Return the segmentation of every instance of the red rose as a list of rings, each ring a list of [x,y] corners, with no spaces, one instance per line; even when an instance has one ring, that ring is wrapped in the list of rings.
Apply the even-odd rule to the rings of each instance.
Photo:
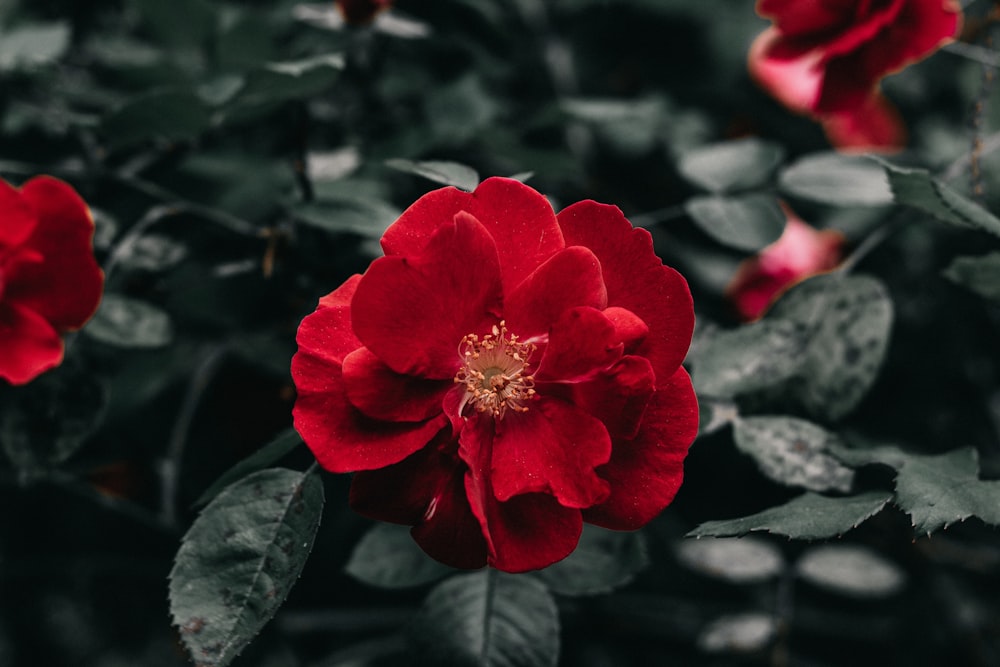
[[[335,3],[344,18],[345,22],[352,25],[362,25],[370,23],[379,12],[387,8],[392,4],[392,0],[335,0]]]
[[[69,185],[52,177],[41,176],[30,180],[19,190],[0,179],[0,327],[0,376],[13,384],[23,384],[61,363],[64,349],[61,333],[79,328],[94,314],[100,301],[103,287],[103,273],[97,264],[92,251],[93,221],[86,205]]]
[[[840,232],[833,230],[818,231],[797,217],[786,205],[782,203],[787,219],[785,230],[779,239],[762,250],[755,256],[743,262],[727,289],[727,296],[743,320],[748,321],[759,319],[775,299],[789,287],[802,279],[834,269],[840,263],[844,237]]]
[[[886,149],[899,148],[904,142],[905,130],[895,110],[880,93],[878,84],[881,79],[932,53],[956,34],[962,10],[951,0],[758,0],[757,12],[775,23],[756,38],[749,51],[749,66],[752,76],[771,94],[792,110],[814,116],[822,123],[831,143],[841,148]]]
[[[544,196],[515,180],[491,177],[471,194],[447,187],[420,197],[382,236],[384,256],[323,299],[300,326],[291,370],[299,394],[293,412],[296,428],[324,468],[336,472],[356,471],[350,493],[351,506],[368,517],[413,526],[412,535],[428,554],[454,567],[521,571],[544,567],[567,556],[576,546],[584,521],[614,529],[637,529],[671,502],[682,480],[682,462],[697,430],[698,407],[683,362],[695,320],[685,279],[655,257],[649,233],[632,227],[618,208],[584,200],[555,215]]]

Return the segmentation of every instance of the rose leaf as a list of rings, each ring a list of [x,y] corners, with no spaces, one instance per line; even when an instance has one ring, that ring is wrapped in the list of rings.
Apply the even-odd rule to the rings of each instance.
[[[761,193],[754,193],[737,197],[703,196],[691,198],[685,204],[686,212],[704,232],[723,245],[747,252],[755,252],[776,241],[784,231],[786,217],[774,196]]]
[[[965,256],[955,258],[948,267],[944,270],[943,275],[950,280],[967,288],[985,298],[996,301],[1000,301],[1000,252],[994,252],[979,256]]]
[[[462,190],[471,192],[479,185],[479,175],[474,169],[463,164],[447,161],[413,161],[404,159],[394,158],[385,161],[386,166],[401,171],[421,176],[435,182],[456,187]]]
[[[453,570],[431,558],[415,543],[407,527],[383,523],[377,523],[365,534],[355,547],[345,567],[345,571],[355,579],[373,586],[389,589],[419,586],[443,577]]]
[[[226,667],[274,615],[298,577],[310,552],[320,520],[324,500],[323,487],[317,474],[274,468],[255,473],[233,484],[213,499],[192,525],[183,539],[170,576],[169,597],[173,620],[188,651],[201,667]]]
[[[812,492],[807,492],[782,505],[771,508],[749,516],[734,519],[711,521],[701,524],[689,533],[688,537],[727,537],[743,535],[753,531],[764,531],[798,539],[822,539],[842,535],[880,511],[890,500],[892,495],[886,492],[874,491],[848,497],[828,497]]]
[[[884,171],[880,167],[864,157],[830,152],[822,152],[804,156],[787,167],[779,175],[779,185],[785,193],[811,201],[840,206],[874,206],[887,205],[893,203],[893,195]]]
[[[415,651],[423,661],[419,663],[453,667],[554,667],[559,660],[559,618],[555,602],[543,584],[530,576],[507,574],[488,568],[477,572],[453,576],[434,588],[413,620],[408,637]]]
[[[681,153],[676,166],[681,175],[689,181],[715,194],[755,188],[766,184],[772,173],[784,158],[784,151],[780,145],[755,138],[748,138],[696,147]]]
[[[558,594],[574,596],[591,595],[610,592],[630,582],[634,576],[648,565],[649,560],[643,535],[639,532],[628,532],[612,531],[585,524],[583,533],[576,549],[567,558],[537,572],[536,576],[545,583],[550,590]]]
[[[146,302],[114,294],[105,294],[99,309],[83,330],[89,336],[103,343],[124,348],[153,348],[167,346],[173,338],[173,329],[169,315],[164,311]]]

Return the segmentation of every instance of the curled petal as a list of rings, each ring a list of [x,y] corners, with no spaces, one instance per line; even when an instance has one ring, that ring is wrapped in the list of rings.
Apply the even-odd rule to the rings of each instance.
[[[562,235],[551,206],[544,196],[528,186],[515,180],[502,178],[489,178],[484,181],[470,194],[451,187],[433,191],[423,196],[407,209],[394,224],[387,229],[382,238],[382,246],[387,256],[410,255],[420,252],[434,231],[444,222],[450,221],[461,211],[467,212],[481,222],[495,241],[499,253],[502,281],[505,293],[509,293],[524,277],[532,272],[551,255],[564,247]]]
[[[649,332],[649,328],[644,321],[628,309],[617,307],[609,307],[602,312],[615,326],[617,339],[624,345],[625,351],[629,353],[646,338]]]
[[[611,460],[598,473],[611,484],[611,494],[604,503],[583,511],[585,521],[615,530],[634,530],[646,524],[672,501],[681,484],[683,476],[683,461],[697,432],[698,420],[698,405],[689,377],[684,369],[680,368],[665,382],[661,381],[649,403],[639,431],[634,440],[615,440]]]
[[[665,266],[654,253],[651,236],[646,230],[634,228],[617,207],[600,204],[587,200],[568,207],[557,215],[568,245],[582,245],[591,249],[600,261],[608,296],[608,305],[630,310],[649,327],[649,335],[631,352],[649,359],[659,380],[670,378],[686,356],[694,326],[694,312],[690,291],[684,278],[674,270]]]
[[[621,358],[624,346],[619,340],[618,331],[615,326],[601,311],[588,307],[567,309],[552,326],[547,347],[534,376],[539,381],[568,382],[579,382],[608,368]]]
[[[26,264],[8,278],[5,298],[27,307],[42,316],[59,331],[78,329],[97,311],[103,290],[104,276],[95,259],[92,246],[94,225],[86,204],[69,185],[52,177],[41,176],[30,180],[21,189],[22,198],[33,210],[38,222],[24,243],[24,248],[38,253],[43,258],[43,262]]]
[[[655,390],[656,378],[651,365],[645,358],[632,355],[624,357],[610,369],[587,382],[577,383],[570,386],[568,399],[603,423],[613,439],[631,439],[635,437],[644,417],[647,406]]]
[[[762,32],[752,43],[748,55],[748,66],[750,74],[757,83],[776,99],[790,109],[799,113],[811,113],[817,108],[822,92],[824,77],[824,58],[821,50],[814,48],[808,43],[786,42],[777,28],[771,27]]]
[[[609,493],[608,484],[595,473],[595,468],[607,462],[611,454],[611,440],[604,425],[596,419],[564,401],[543,396],[532,404],[527,412],[511,415],[496,424],[491,469],[493,489],[498,500],[506,501],[521,494],[539,492],[554,496],[562,506],[576,508],[590,507],[603,501]],[[470,455],[460,449],[463,458]]]
[[[15,385],[25,384],[43,372],[59,365],[63,358],[64,345],[61,337],[45,318],[26,307],[11,303],[0,303],[0,376]]]
[[[452,567],[469,569],[483,567],[487,561],[486,543],[478,520],[471,510],[465,489],[464,479],[466,468],[455,456],[432,444],[398,463],[379,470],[358,472],[353,476],[350,492],[350,506],[359,513],[373,519],[413,526],[411,533],[419,545],[432,557]]]
[[[444,415],[421,422],[394,423],[376,420],[365,415],[347,401],[341,366],[310,352],[300,350],[292,359],[292,373],[299,394],[293,409],[294,426],[324,468],[332,472],[347,472],[376,469],[398,462],[427,444],[448,424]]]
[[[603,309],[607,302],[607,294],[601,272],[600,263],[592,252],[586,248],[577,246],[567,248],[555,254],[522,281],[506,299],[504,316],[510,329],[524,339],[547,334],[550,328],[566,309],[581,306]]]
[[[460,213],[437,229],[419,254],[408,256],[392,255],[375,260],[360,281],[352,305],[351,315],[355,333],[365,346],[395,372],[435,379],[453,378],[459,366],[458,345],[465,334],[488,330],[500,319],[502,294],[496,245],[484,226],[468,214]]]
[[[428,380],[423,378],[395,373],[366,348],[362,347],[349,354],[343,361],[343,376],[347,397],[351,404],[369,417],[394,422],[405,422],[422,421],[442,412],[442,400],[446,392],[455,385],[451,380]]]

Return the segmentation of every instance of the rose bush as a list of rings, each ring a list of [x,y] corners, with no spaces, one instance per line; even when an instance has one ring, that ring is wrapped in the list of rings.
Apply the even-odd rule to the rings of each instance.
[[[781,237],[741,264],[726,291],[727,297],[741,318],[746,321],[755,320],[762,316],[772,302],[783,292],[795,283],[808,277],[834,269],[840,263],[845,239],[838,230],[816,230],[798,217],[786,204],[782,203],[782,208],[787,216],[786,225]]]
[[[349,500],[356,511],[373,518],[413,526],[412,536],[429,555],[454,567],[521,571],[544,567],[567,556],[576,546],[584,521],[614,529],[637,529],[670,504],[682,481],[682,462],[697,431],[698,406],[683,362],[695,322],[686,280],[655,257],[649,233],[633,228],[618,208],[583,200],[556,215],[543,195],[514,180],[491,177],[470,193],[447,187],[425,195],[404,212],[381,238],[385,256],[326,296],[300,326],[291,371],[298,393],[293,413],[296,428],[323,467],[334,472],[355,472]]]
[[[94,257],[92,247],[94,225],[87,206],[68,184],[48,176],[41,176],[30,180],[20,190],[0,179],[0,362],[0,376],[12,384],[23,384],[61,363],[64,351],[62,333],[80,328],[95,312],[100,302],[103,286],[103,274]]]
[[[842,148],[869,149],[899,148],[905,141],[905,131],[896,111],[879,91],[879,80],[929,55],[955,35],[960,22],[960,8],[951,0],[837,0],[833,2],[819,2],[812,0],[758,0],[757,12],[774,23],[752,43],[749,55],[750,73],[770,94],[794,111],[814,116],[821,122],[832,144]]]

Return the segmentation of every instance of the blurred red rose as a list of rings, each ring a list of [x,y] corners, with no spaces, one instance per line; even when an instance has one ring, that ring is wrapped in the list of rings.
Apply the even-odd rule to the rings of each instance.
[[[370,23],[379,12],[387,8],[392,4],[392,0],[335,0],[336,5],[344,18],[345,22],[352,25],[362,25]]]
[[[544,567],[567,556],[576,546],[584,521],[623,531],[643,526],[671,502],[682,481],[682,461],[697,431],[698,407],[683,362],[695,319],[686,280],[656,257],[648,232],[633,228],[618,208],[584,200],[555,215],[543,195],[512,179],[490,178],[471,193],[445,187],[419,198],[382,236],[384,256],[323,299],[299,327],[292,373],[299,394],[293,412],[296,428],[324,468],[336,472],[356,471],[349,496],[355,510],[371,518],[413,526],[412,537],[433,557],[454,567],[521,571]]]
[[[103,274],[94,257],[92,247],[94,225],[87,206],[69,184],[47,176],[30,179],[20,190],[0,180],[0,348],[0,376],[13,384],[24,384],[62,362],[64,346],[61,334],[81,327],[95,312],[100,302],[103,286]]]
[[[781,237],[754,256],[741,264],[727,289],[727,296],[743,320],[749,321],[758,319],[781,293],[795,283],[805,278],[834,269],[841,262],[844,237],[840,232],[833,230],[818,231],[797,217],[786,205],[782,204],[787,216],[786,227]]]
[[[756,11],[774,24],[757,37],[749,51],[750,73],[767,91],[792,110],[811,115],[821,121],[833,146],[850,149],[897,149],[905,143],[905,129],[896,111],[879,90],[879,82],[884,76],[898,71],[932,53],[957,33],[962,10],[951,0],[758,0]]]

